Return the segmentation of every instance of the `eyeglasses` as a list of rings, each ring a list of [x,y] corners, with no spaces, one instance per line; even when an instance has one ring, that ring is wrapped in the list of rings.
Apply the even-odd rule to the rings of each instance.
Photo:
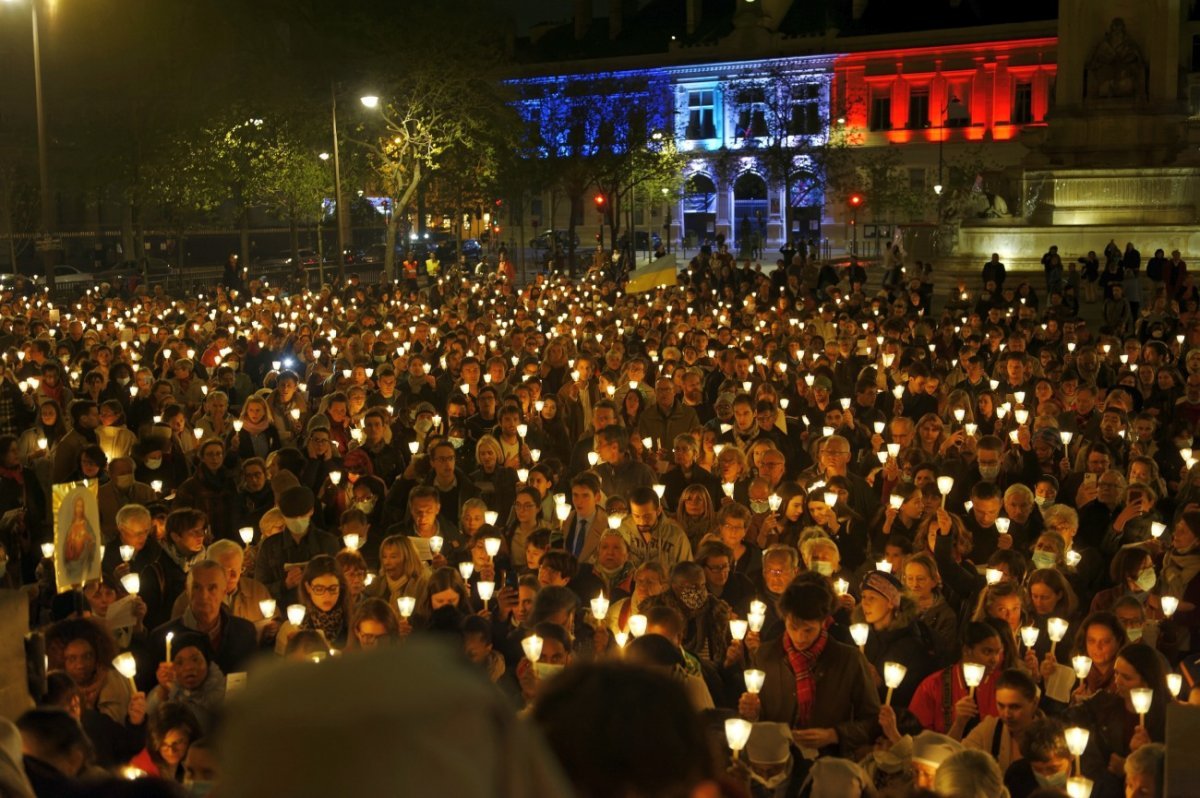
[[[731,569],[729,564],[722,565],[704,565],[705,570],[715,573],[722,573],[727,572]]]
[[[764,569],[764,574],[768,576],[777,577],[791,576],[794,570],[789,568],[785,569],[776,568],[774,569]]]
[[[311,593],[316,596],[333,595],[337,595],[340,591],[340,584],[326,585],[311,584],[310,582],[309,587]]]

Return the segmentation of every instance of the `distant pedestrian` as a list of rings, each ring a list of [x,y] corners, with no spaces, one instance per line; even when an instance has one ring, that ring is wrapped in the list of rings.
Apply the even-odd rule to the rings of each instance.
[[[223,269],[222,284],[228,291],[241,290],[242,286],[242,272],[239,266],[239,257],[237,253],[230,253]]]

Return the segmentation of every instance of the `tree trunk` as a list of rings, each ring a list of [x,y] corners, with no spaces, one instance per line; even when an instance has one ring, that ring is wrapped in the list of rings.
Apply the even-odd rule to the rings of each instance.
[[[399,224],[399,214],[393,212],[387,222],[385,240],[384,274],[385,278],[388,282],[395,282],[395,246],[397,235],[397,231]]]
[[[127,201],[122,208],[120,237],[123,256],[122,260],[136,262],[140,260],[140,253],[135,250],[136,243],[134,239],[134,222],[135,214],[133,202]]]
[[[309,276],[306,267],[300,262],[299,251],[299,228],[294,214],[289,216],[289,244],[293,263],[297,264],[301,278],[301,281],[305,288],[309,288]]]

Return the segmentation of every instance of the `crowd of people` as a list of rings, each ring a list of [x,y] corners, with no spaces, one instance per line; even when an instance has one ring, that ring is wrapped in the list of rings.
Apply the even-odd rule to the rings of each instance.
[[[180,784],[192,794],[255,794],[229,774],[255,771],[228,740],[256,738],[228,718],[240,692],[378,675],[372,656],[450,645],[514,725],[535,727],[577,795],[900,796],[987,797],[1163,795],[1167,716],[1200,701],[1200,466],[1192,451],[1200,421],[1200,323],[1152,282],[1135,327],[1088,324],[1055,285],[1042,307],[993,268],[989,286],[959,285],[939,299],[923,275],[872,293],[859,266],[845,274],[790,251],[769,271],[705,250],[684,267],[677,285],[629,296],[605,276],[431,280],[417,291],[407,281],[290,292],[257,281],[192,297],[85,295],[67,306],[36,295],[0,297],[0,528],[6,588],[29,597],[31,710],[0,728],[0,781],[11,795],[78,796],[113,774]],[[403,723],[450,729],[441,706],[422,693],[422,678],[376,684],[379,704],[425,707]],[[348,711],[292,687],[284,693],[338,730]],[[351,758],[317,759],[352,793]],[[388,760],[387,726],[359,744]],[[73,513],[58,501],[69,489],[95,499]],[[70,583],[66,561],[85,563],[94,545],[94,569]],[[262,712],[241,717],[269,737]]]

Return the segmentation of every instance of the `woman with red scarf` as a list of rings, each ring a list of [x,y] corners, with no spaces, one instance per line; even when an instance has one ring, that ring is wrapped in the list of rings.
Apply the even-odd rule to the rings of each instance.
[[[765,672],[765,681],[759,694],[743,693],[739,702],[738,711],[745,719],[788,723],[792,729],[793,743],[803,751],[814,751],[824,755],[853,757],[858,749],[869,746],[880,732],[878,721],[880,706],[877,692],[869,675],[865,657],[853,646],[838,642],[828,632],[837,601],[825,578],[801,576],[788,585],[778,600],[778,612],[785,622],[786,633],[778,640],[762,644],[755,653],[752,667]]]

